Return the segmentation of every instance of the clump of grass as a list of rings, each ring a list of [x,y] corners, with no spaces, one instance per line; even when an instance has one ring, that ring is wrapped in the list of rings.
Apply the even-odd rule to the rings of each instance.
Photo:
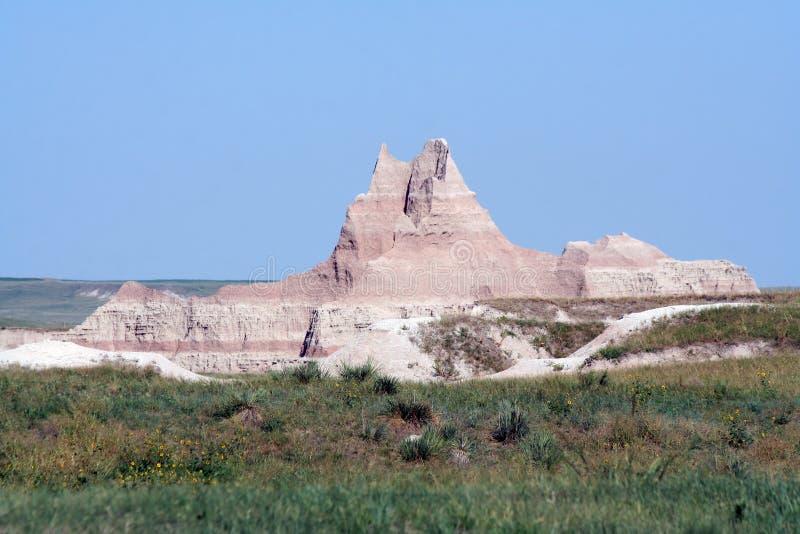
[[[502,401],[500,405],[499,410],[496,428],[492,433],[492,438],[497,441],[502,443],[519,440],[528,434],[529,429],[526,416],[517,404],[506,401]]]
[[[441,438],[445,441],[452,441],[458,436],[459,432],[459,428],[455,424],[451,423],[445,423],[440,425],[437,429]]]
[[[596,386],[605,386],[608,382],[608,372],[604,371],[601,373],[597,373],[593,371],[583,372],[578,374],[578,384],[581,389],[592,389]]]
[[[626,350],[622,347],[613,345],[609,345],[602,348],[595,354],[595,358],[600,359],[613,360],[617,360],[626,354]]]
[[[563,449],[555,436],[546,430],[537,430],[525,438],[521,442],[521,447],[528,459],[536,465],[544,468],[550,470],[559,464],[564,456]]]
[[[470,461],[475,449],[475,443],[463,433],[459,433],[457,437],[451,441],[451,446],[448,459],[452,463],[462,466],[470,463]]]
[[[573,402],[570,396],[561,392],[559,392],[550,399],[546,401],[546,404],[549,414],[557,418],[561,418],[567,416],[570,412],[572,408]]]
[[[375,393],[382,394],[393,395],[397,393],[399,389],[399,381],[397,378],[385,375],[378,375],[373,384],[373,390]]]
[[[258,413],[258,405],[266,400],[267,394],[266,390],[260,389],[245,388],[247,389],[238,389],[228,392],[223,399],[216,407],[213,412],[214,416],[220,418],[228,418],[235,416],[241,419],[243,423],[257,425],[260,421],[260,416]]]
[[[259,425],[260,430],[267,433],[279,430],[282,427],[283,423],[280,419],[273,417],[263,418]]]
[[[344,362],[340,365],[338,370],[341,378],[346,381],[363,382],[369,380],[377,374],[378,370],[374,363],[370,360],[368,360],[361,364],[355,365]]]
[[[630,406],[630,415],[633,416],[640,410],[644,408],[649,400],[652,396],[655,389],[655,384],[643,379],[638,375],[628,375],[628,379],[631,381],[628,389]]]
[[[292,368],[289,372],[290,377],[302,384],[307,384],[312,382],[321,380],[327,376],[327,373],[320,368],[318,362],[314,361],[310,361],[302,365]]]
[[[399,451],[401,458],[408,462],[427,460],[441,450],[443,443],[437,431],[432,427],[426,427],[420,436],[410,436],[401,441]]]
[[[388,432],[387,426],[383,424],[374,424],[369,421],[364,420],[362,424],[362,428],[358,436],[365,441],[379,443],[387,436]]]
[[[409,402],[401,400],[390,400],[386,412],[387,414],[399,416],[403,421],[415,424],[421,426],[431,423],[433,419],[433,411],[431,407],[427,402],[419,401],[415,401]]]

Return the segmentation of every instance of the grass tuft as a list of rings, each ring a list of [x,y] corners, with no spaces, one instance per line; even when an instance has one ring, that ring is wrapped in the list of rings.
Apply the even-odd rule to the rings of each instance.
[[[291,368],[288,372],[289,376],[301,384],[307,384],[312,382],[321,380],[327,377],[327,372],[322,370],[317,361],[311,361],[299,366]]]
[[[380,394],[393,395],[397,393],[399,389],[399,380],[394,377],[383,375],[378,375],[373,384],[373,392]]]
[[[378,370],[377,368],[371,360],[367,360],[364,364],[352,365],[343,361],[338,370],[341,378],[346,381],[363,382],[369,380],[377,374]]]
[[[386,413],[390,415],[399,416],[403,421],[415,424],[419,426],[426,425],[433,421],[433,411],[431,405],[426,402],[417,401],[409,402],[401,400],[395,400],[393,399],[388,402]]]
[[[496,441],[505,443],[523,438],[529,431],[527,417],[517,404],[505,400],[500,403],[496,426],[492,434],[492,438]]]
[[[557,466],[564,457],[564,452],[556,437],[551,433],[546,430],[537,430],[522,440],[520,446],[530,461],[536,465],[544,468],[550,470]]]
[[[421,435],[417,436],[410,436],[404,439],[400,442],[399,451],[401,458],[407,462],[422,461],[428,460],[441,450],[443,444],[441,438],[435,428],[429,426],[424,429]]]

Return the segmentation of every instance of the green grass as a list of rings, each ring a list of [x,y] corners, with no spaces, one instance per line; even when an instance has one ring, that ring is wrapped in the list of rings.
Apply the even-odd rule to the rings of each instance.
[[[302,384],[286,373],[245,377],[227,383],[193,384],[168,381],[150,372],[111,368],[33,372],[16,369],[0,370],[0,531],[224,530],[245,531],[564,531],[797,531],[800,520],[800,352],[790,351],[771,357],[677,365],[636,371],[531,379],[470,381],[461,383],[402,383],[399,399],[374,390],[374,383],[324,377]],[[497,441],[491,437],[508,405],[523,414],[530,433],[518,440]],[[405,437],[428,433],[427,451],[403,451]],[[401,417],[415,405],[422,417]],[[468,461],[454,462],[454,453],[465,451]],[[406,410],[386,408],[389,402],[404,403]]]
[[[370,380],[377,375],[378,369],[371,360],[365,362],[360,364],[351,364],[343,361],[337,370],[341,379],[346,381],[363,382]]]
[[[757,476],[743,479],[730,475],[712,478],[691,474],[654,483],[648,479],[619,480],[603,478],[582,482],[568,478],[558,479],[529,472],[524,480],[510,480],[503,473],[495,473],[483,480],[438,479],[425,475],[425,464],[411,464],[389,484],[375,478],[343,475],[338,481],[273,481],[260,488],[227,486],[210,488],[168,487],[120,491],[108,488],[93,488],[78,492],[49,493],[41,490],[27,494],[0,493],[0,524],[19,530],[73,532],[145,531],[324,532],[651,532],[794,532],[800,525],[800,485],[797,480]]]
[[[760,340],[771,342],[780,347],[800,347],[800,306],[791,305],[768,306],[722,307],[703,310],[657,321],[650,328],[634,334],[608,350],[615,353],[625,353],[651,351],[674,347],[681,347],[699,343],[738,343],[747,341]],[[606,358],[614,358],[611,353],[599,355]]]
[[[521,319],[502,316],[496,320],[498,324],[511,328],[510,333],[527,337],[534,346],[543,348],[554,357],[558,358],[567,356],[599,335],[606,328],[602,322],[592,321],[570,323],[555,321],[544,321],[533,318]]]

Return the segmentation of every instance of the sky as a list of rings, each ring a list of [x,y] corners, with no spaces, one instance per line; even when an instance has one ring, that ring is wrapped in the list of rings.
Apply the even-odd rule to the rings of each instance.
[[[559,254],[567,241],[590,240],[625,231],[679,259],[727,259],[747,267],[760,286],[800,285],[799,205],[800,191],[800,2],[675,1],[665,2],[217,2],[189,1],[52,2],[0,0],[0,276],[34,276],[79,279],[246,279],[272,261],[277,272],[304,270],[327,258],[336,242],[347,204],[367,189],[381,142],[398,158],[410,161],[428,138],[445,137],[468,185],[512,243]]]

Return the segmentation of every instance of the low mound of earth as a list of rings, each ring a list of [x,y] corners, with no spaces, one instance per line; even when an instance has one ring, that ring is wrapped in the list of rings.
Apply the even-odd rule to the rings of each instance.
[[[594,243],[569,242],[560,256],[510,244],[466,185],[444,139],[434,139],[410,162],[397,161],[382,145],[367,194],[359,195],[348,209],[332,256],[307,272],[291,276],[279,282],[224,286],[211,296],[185,298],[129,282],[66,337],[75,343],[104,350],[158,352],[190,370],[209,372],[257,372],[310,357],[325,358],[344,350],[362,354],[367,350],[353,347],[353,340],[361,339],[370,326],[389,320],[471,313],[479,300],[517,298],[603,298],[690,295],[758,294],[757,286],[744,268],[725,261],[676,261],[654,247],[625,234],[607,236]],[[365,337],[378,336],[379,327]]]
[[[110,352],[80,346],[70,342],[49,340],[26,344],[16,348],[0,352],[0,367],[17,366],[37,370],[55,368],[76,368],[93,367],[101,365],[128,365],[153,370],[165,377],[194,382],[213,380],[182,368],[160,354],[135,352]]]

